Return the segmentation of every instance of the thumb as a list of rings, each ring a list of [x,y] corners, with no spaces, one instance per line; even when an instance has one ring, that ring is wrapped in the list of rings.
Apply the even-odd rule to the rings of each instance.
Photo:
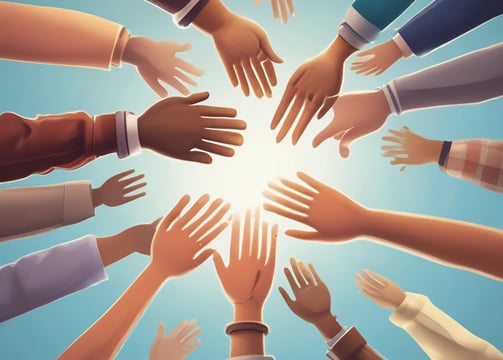
[[[294,306],[294,302],[290,297],[286,291],[283,287],[279,287],[278,289],[283,298],[290,309],[295,313]]]
[[[181,51],[185,51],[190,50],[192,46],[191,45],[190,43],[185,43],[181,44],[176,44],[175,51],[177,52]]]
[[[222,278],[224,272],[226,268],[222,258],[219,252],[215,251],[213,254],[213,261],[219,278]]]
[[[350,153],[350,152],[349,148],[352,142],[358,137],[354,128],[352,128],[345,132],[340,141],[339,148],[339,150],[341,157],[345,158],[349,157]]]
[[[268,38],[264,33],[260,38],[259,41],[260,41],[260,45],[263,51],[267,56],[269,59],[276,63],[283,63],[283,61],[276,53],[273,49]]]
[[[162,338],[163,334],[164,336],[165,329],[165,325],[161,322],[160,322],[158,327],[157,332],[156,340]]]
[[[318,133],[313,140],[312,145],[314,148],[318,147],[321,143],[330,138],[336,133],[340,131],[340,129],[337,129],[335,123],[335,118],[334,120]]]
[[[164,98],[168,95],[168,91],[159,83],[157,76],[152,73],[153,72],[148,71],[138,68],[138,71],[140,75],[144,80],[151,88],[154,91],[162,98]]]
[[[185,100],[184,102],[188,104],[194,104],[205,100],[208,99],[209,95],[209,92],[198,92],[200,93],[195,93],[183,99]]]

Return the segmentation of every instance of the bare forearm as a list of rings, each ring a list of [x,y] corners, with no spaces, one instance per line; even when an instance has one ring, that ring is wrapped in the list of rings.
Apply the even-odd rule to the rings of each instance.
[[[368,225],[363,235],[366,235],[381,239],[388,243],[428,258],[432,258],[439,262],[476,272],[488,276],[503,279],[503,267],[501,260],[503,253],[503,231],[475,224],[442,218],[412,214],[370,210]]]
[[[120,233],[112,236],[104,237],[97,238],[98,247],[103,263],[105,267],[114,263],[128,256],[134,252],[130,239],[122,233]]]
[[[110,359],[114,356],[128,336],[154,296],[164,281],[164,277],[157,272],[149,265],[111,308],[95,323],[78,338],[59,358],[60,360],[65,359],[74,359],[79,358]]]

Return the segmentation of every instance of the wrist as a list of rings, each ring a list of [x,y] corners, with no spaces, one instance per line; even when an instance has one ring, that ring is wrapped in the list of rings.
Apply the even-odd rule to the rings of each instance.
[[[338,334],[342,330],[342,326],[338,322],[335,315],[328,313],[323,317],[313,323],[313,324],[323,336],[327,340],[332,338]]]
[[[122,57],[122,62],[126,62],[135,65],[138,63],[138,59],[141,58],[142,54],[139,50],[139,46],[138,46],[145,38],[138,36],[132,36],[127,40]]]
[[[243,304],[234,304],[234,315],[233,319],[234,322],[241,321],[254,321],[263,322],[263,304],[259,304],[253,301],[248,302]]]
[[[333,42],[329,45],[325,52],[329,54],[330,57],[336,61],[340,62],[344,62],[349,56],[357,50],[356,48],[351,45],[341,36],[337,36]]]
[[[424,146],[424,150],[426,155],[427,162],[430,163],[435,163],[439,162],[440,158],[440,155],[442,151],[443,143],[445,142],[438,140],[434,140],[426,139]]]
[[[209,0],[205,7],[201,11],[194,19],[192,23],[200,30],[208,34],[212,34],[227,24],[234,19],[237,15],[232,12],[226,8],[224,4],[219,0]]]
[[[96,208],[99,206],[103,205],[104,203],[101,196],[101,189],[99,188],[94,189],[94,187],[91,191],[91,195],[93,207]]]
[[[161,284],[173,276],[170,273],[164,270],[162,264],[158,264],[156,261],[151,258],[151,260],[147,267],[146,269],[145,267],[144,273],[147,273],[149,277],[150,278],[157,283]]]

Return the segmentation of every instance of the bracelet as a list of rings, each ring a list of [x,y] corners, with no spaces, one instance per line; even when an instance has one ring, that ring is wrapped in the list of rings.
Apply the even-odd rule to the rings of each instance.
[[[241,322],[235,322],[227,324],[225,330],[226,335],[230,335],[235,332],[240,331],[255,331],[263,333],[264,335],[268,335],[269,331],[269,327],[265,324],[260,322],[250,321],[245,321]]]

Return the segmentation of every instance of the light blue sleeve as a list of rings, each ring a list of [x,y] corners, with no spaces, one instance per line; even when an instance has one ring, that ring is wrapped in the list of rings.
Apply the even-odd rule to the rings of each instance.
[[[30,254],[0,268],[0,321],[4,321],[73,293],[87,288],[107,279],[95,236],[90,235],[37,252]]]

